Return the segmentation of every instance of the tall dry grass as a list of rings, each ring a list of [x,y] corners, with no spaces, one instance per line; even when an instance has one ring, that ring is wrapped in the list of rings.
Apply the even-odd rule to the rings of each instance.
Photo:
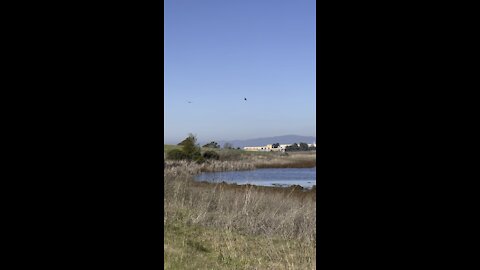
[[[276,153],[269,153],[266,155],[252,155],[246,156],[245,161],[253,164],[257,168],[310,168],[316,166],[316,152],[293,152],[288,154]]]
[[[202,164],[189,163],[188,161],[166,161],[166,167],[171,167],[182,166],[187,169],[190,173],[195,174],[199,172],[237,171],[238,170],[252,170],[258,168],[311,168],[316,166],[316,152],[302,152],[285,154],[272,152],[248,152],[237,150],[222,150],[218,152],[220,156],[220,160],[209,160]],[[190,164],[187,167],[186,164]]]
[[[165,164],[164,173],[171,173],[174,175],[180,172],[185,173],[189,175],[193,175],[197,174],[201,172],[210,172],[233,171],[251,170],[255,169],[255,165],[249,162],[243,161],[224,161],[210,160],[201,164],[184,160],[177,161],[167,160],[166,159]]]
[[[194,181],[194,175],[203,171],[218,171],[252,169],[253,164],[249,162],[218,161],[204,164],[198,164],[181,161],[177,162],[168,161],[164,171],[164,221],[165,225],[182,223],[186,226],[200,226],[208,228],[213,228],[223,235],[228,235],[236,233],[250,237],[258,237],[270,242],[262,247],[261,255],[264,254],[268,261],[281,263],[275,266],[263,265],[261,269],[314,269],[316,259],[315,255],[316,239],[316,192],[301,190],[297,188],[277,188],[261,187],[248,185],[242,186],[222,184],[199,183]],[[248,254],[243,247],[236,246],[232,241],[231,246],[234,255],[241,259]],[[220,242],[211,245],[221,247]],[[276,240],[286,240],[280,243]]]

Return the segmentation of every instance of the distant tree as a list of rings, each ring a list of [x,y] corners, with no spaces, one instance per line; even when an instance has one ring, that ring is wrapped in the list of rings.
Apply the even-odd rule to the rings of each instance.
[[[273,145],[272,143],[272,148],[277,148],[281,145],[278,143],[274,143]]]
[[[299,147],[297,144],[298,143],[295,143],[291,145],[286,147],[285,150],[287,152],[299,151],[300,148]]]
[[[189,134],[189,138],[188,136],[182,143],[183,147],[183,151],[190,160],[195,160],[199,159],[200,156],[201,158],[201,152],[200,148],[197,144],[197,139],[195,135],[191,134]]]
[[[301,142],[299,146],[300,149],[298,150],[303,151],[308,151],[308,144]]]
[[[223,148],[226,149],[234,149],[232,144],[227,142],[228,143],[225,143]]]
[[[213,141],[209,143],[204,145],[203,147],[206,148],[220,148],[220,146],[217,142]]]
[[[188,137],[182,141],[176,145],[182,146],[186,144],[189,138]]]

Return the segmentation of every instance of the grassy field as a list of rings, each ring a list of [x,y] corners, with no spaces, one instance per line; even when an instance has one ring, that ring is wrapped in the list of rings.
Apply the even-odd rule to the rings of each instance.
[[[182,146],[174,145],[170,145],[164,144],[164,153],[168,153],[167,152],[172,150],[175,149],[182,149]]]
[[[164,269],[314,269],[314,264],[315,252],[310,246],[299,241],[291,240],[286,240],[280,237],[251,236],[245,235],[229,230],[220,230],[203,226],[193,225],[187,225],[180,220],[176,222],[170,222],[165,225],[164,238]]]
[[[202,171],[219,171],[252,169],[269,164],[280,164],[284,166],[315,160],[311,153],[282,156],[275,153],[253,153],[234,150],[220,150],[221,160],[200,164],[183,161],[168,161],[164,170],[164,256],[165,260],[164,269],[315,269],[316,255],[316,216],[315,212],[316,190],[304,190],[299,187],[282,188],[257,186],[201,183],[194,181],[194,175]]]

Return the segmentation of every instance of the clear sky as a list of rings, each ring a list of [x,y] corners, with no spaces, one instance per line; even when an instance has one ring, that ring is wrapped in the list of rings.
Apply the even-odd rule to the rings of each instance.
[[[314,0],[164,0],[164,19],[164,121],[165,143],[177,143],[191,133],[196,134],[200,141],[244,139],[285,135],[290,134],[316,136],[316,17]]]

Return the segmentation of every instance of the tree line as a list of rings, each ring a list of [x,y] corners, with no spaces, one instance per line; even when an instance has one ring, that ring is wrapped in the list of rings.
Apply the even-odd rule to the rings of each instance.
[[[167,159],[174,160],[189,160],[201,163],[209,159],[218,160],[220,158],[219,154],[215,151],[213,149],[220,149],[221,147],[217,142],[213,141],[204,145],[203,144],[203,148],[212,149],[206,151],[202,154],[201,147],[197,143],[197,139],[195,135],[191,134],[188,137],[178,144],[178,145],[183,147],[180,149],[174,149],[167,152]],[[295,143],[286,147],[284,152],[290,152],[307,151],[316,150],[316,147],[313,146],[309,147],[307,143],[301,142],[299,144]],[[231,143],[225,143],[223,147],[225,149],[235,149]],[[280,143],[273,143],[271,148],[276,148],[280,147]]]
[[[298,143],[300,144],[295,143],[291,145],[286,147],[285,151],[287,152],[304,151],[309,151],[316,150],[316,147],[314,146],[308,146],[308,144],[303,142]]]
[[[201,147],[197,144],[197,140],[196,135],[190,134],[187,138],[177,145],[182,146],[182,149],[174,149],[167,152],[167,159],[174,160],[189,160],[194,161],[198,163],[202,163],[206,160],[211,159],[215,160],[219,160],[220,157],[218,153],[214,151],[205,151],[202,155],[201,151]]]

